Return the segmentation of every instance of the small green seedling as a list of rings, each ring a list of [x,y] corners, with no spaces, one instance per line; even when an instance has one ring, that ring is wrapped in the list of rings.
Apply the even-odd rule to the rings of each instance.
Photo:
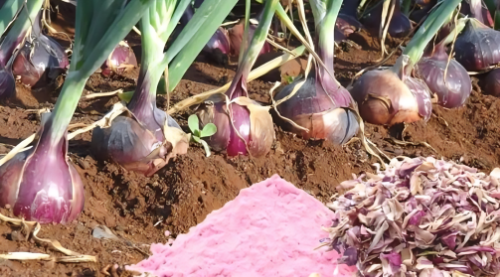
[[[294,83],[292,82],[296,79],[292,76],[287,75],[285,76],[284,77],[284,81],[287,83],[285,84],[289,84]]]
[[[209,157],[211,153],[208,145],[206,141],[205,141],[200,138],[209,137],[213,135],[217,132],[217,128],[214,123],[210,123],[206,124],[202,130],[199,130],[199,120],[197,115],[194,114],[189,116],[188,121],[188,125],[192,133],[191,140],[194,142],[202,144],[205,150],[207,158],[208,157]]]

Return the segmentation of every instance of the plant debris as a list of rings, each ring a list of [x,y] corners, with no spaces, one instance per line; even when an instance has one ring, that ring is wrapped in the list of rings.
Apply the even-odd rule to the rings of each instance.
[[[353,180],[342,182],[338,189],[346,192],[335,200],[328,206],[335,211],[332,227],[327,228],[331,236],[322,243],[344,254],[338,261],[348,265],[356,265],[361,276],[402,276],[435,277],[462,276],[500,276],[500,225],[500,169],[496,168],[488,175],[468,166],[429,157],[427,158],[405,158],[393,159],[385,171],[377,170],[377,174],[365,173]]]
[[[56,240],[45,239],[38,237],[38,234],[41,229],[40,223],[33,221],[26,221],[22,219],[11,218],[0,214],[0,222],[4,221],[13,225],[22,227],[21,233],[22,232],[25,238],[31,237],[38,243],[49,247],[66,255],[65,257],[56,257],[48,254],[23,252],[13,252],[0,255],[0,259],[15,260],[52,260],[58,262],[68,263],[83,262],[97,262],[97,257],[90,255],[84,255],[74,251],[65,248]]]

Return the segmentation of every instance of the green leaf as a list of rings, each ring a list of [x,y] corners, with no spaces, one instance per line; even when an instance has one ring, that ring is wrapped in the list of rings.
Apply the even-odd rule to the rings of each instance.
[[[167,39],[171,35],[175,28],[178,24],[177,24],[188,6],[189,5],[190,5],[191,0],[179,0],[175,9],[175,11],[171,19],[171,25],[170,23],[166,32],[166,35]]]
[[[22,0],[7,0],[9,1],[5,2],[0,10],[0,35],[2,35],[14,17],[18,12],[22,6],[23,2]]]
[[[495,17],[495,16],[497,8],[496,6],[497,6],[495,2],[497,2],[494,0],[484,0],[484,2],[493,20],[494,19],[496,22]]]
[[[188,125],[192,133],[193,133],[198,130],[199,130],[199,120],[197,115],[195,114],[193,114],[189,116],[188,121]]]
[[[206,153],[206,157],[209,157],[211,154],[210,148],[207,143],[206,141],[202,140],[200,140],[200,142],[203,146]]]
[[[209,124],[206,124],[201,132],[201,137],[209,137],[213,135],[217,132],[217,128],[215,124],[211,123],[207,123]]]
[[[201,140],[199,136],[193,135],[190,137],[192,138],[194,142],[200,143]]]
[[[74,50],[68,74],[63,85],[52,114],[53,120],[52,128],[50,129],[52,141],[57,141],[63,137],[79,102],[85,84],[89,77],[100,67],[116,46],[131,30],[145,12],[154,2],[154,0],[87,0],[83,1],[79,1],[76,9]],[[101,23],[108,22],[111,24],[95,25],[99,19]],[[28,3],[35,2],[30,0]]]
[[[495,12],[494,21],[494,29],[496,30],[500,30],[500,9]]]
[[[164,94],[162,95],[166,94],[166,84],[164,76],[162,76],[157,87],[157,94]]]
[[[166,56],[166,63],[169,64],[169,91],[173,91],[187,70],[221,24],[228,15],[238,1],[239,0],[205,0],[198,10],[197,9],[193,17],[185,27],[167,51]]]

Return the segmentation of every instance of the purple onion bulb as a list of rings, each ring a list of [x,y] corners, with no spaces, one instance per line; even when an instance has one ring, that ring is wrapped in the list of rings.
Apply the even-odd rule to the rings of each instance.
[[[485,75],[485,76],[481,81],[481,82],[483,86],[483,90],[485,94],[494,95],[492,96],[500,97],[500,69],[494,69]]]
[[[33,88],[39,88],[54,84],[56,80],[61,74],[65,73],[69,65],[69,61],[66,54],[60,45],[54,40],[40,33],[39,35],[28,40],[19,51],[16,55],[12,65],[12,71],[15,77],[21,81],[24,84]]]
[[[110,76],[114,73],[118,74],[122,74],[127,71],[137,67],[137,60],[135,55],[133,51],[129,45],[125,41],[121,41],[115,48],[108,58],[104,63],[101,68],[102,70],[101,74],[106,77]]]
[[[241,23],[236,25],[228,31],[229,40],[230,40],[231,51],[231,55],[234,56],[239,56],[240,53],[242,40],[244,32],[244,27],[243,23]],[[267,42],[265,42],[259,54],[263,54],[268,53],[272,51],[271,45]],[[253,34],[256,28],[256,26],[251,24],[249,24],[248,37],[248,42],[253,36]]]
[[[421,80],[409,77],[405,77],[404,83],[398,75],[390,70],[372,70],[362,75],[356,82],[350,91],[353,98],[357,101],[361,117],[366,121],[373,124],[384,125],[393,125],[399,123],[410,123],[418,121],[422,119],[428,120],[432,113],[432,106],[429,89],[425,83]]]
[[[490,69],[490,67],[500,63],[500,48],[497,46],[500,45],[500,32],[494,30],[485,26],[482,26],[480,23],[468,21],[462,33],[457,38],[455,45],[456,52],[455,59],[469,71],[481,71]]]
[[[452,58],[448,64],[448,56],[444,49],[445,48],[440,48],[431,56],[422,58],[416,65],[414,71],[415,76],[425,82],[428,86],[430,90],[438,96],[438,104],[447,108],[454,108],[462,106],[466,101],[470,95],[472,90],[471,80],[465,68],[459,63]],[[446,81],[444,78],[444,71],[447,70]]]
[[[209,56],[213,60],[221,64],[227,64],[229,55],[231,50],[230,45],[228,33],[226,29],[219,27],[203,49],[203,52]]]
[[[336,25],[334,31],[334,38],[336,42],[339,42],[345,40],[348,36],[357,31],[361,29],[362,27],[361,23],[354,17],[352,16],[339,13],[338,17],[336,21]]]
[[[51,144],[47,135],[42,135],[41,139],[33,149],[19,153],[6,163],[0,167],[0,207],[10,205],[13,209],[14,214],[27,220],[35,220],[41,223],[59,223],[63,224],[72,222],[83,209],[84,201],[84,191],[82,182],[78,173],[67,159],[67,141],[65,137],[55,145]],[[45,124],[45,128],[50,128],[50,122]]]
[[[344,88],[336,84],[321,84],[316,78],[316,73],[312,70],[303,86],[296,93],[293,97],[280,104],[277,108],[281,115],[293,121],[297,124],[309,130],[309,132],[297,128],[286,122],[278,121],[283,129],[298,134],[305,139],[326,139],[338,144],[342,144],[346,142],[356,134],[359,129],[359,125],[356,118],[355,114],[347,108],[351,102],[348,91]],[[290,95],[299,79],[293,83],[287,86],[277,93],[275,99],[278,101]],[[330,88],[329,95],[325,92],[324,88]]]
[[[156,108],[159,114],[163,114],[163,118],[156,121],[154,116],[150,116],[151,120],[146,123],[133,116],[119,116],[113,120],[111,127],[107,128],[96,128],[93,132],[91,146],[92,152],[99,160],[111,160],[118,164],[128,171],[132,171],[140,173],[150,177],[169,162],[165,158],[169,152],[168,145],[164,145],[165,138],[162,132],[163,126],[158,122],[164,122],[166,113]],[[168,123],[170,127],[181,128],[171,117],[168,117]],[[158,152],[155,156],[149,156],[155,150]]]
[[[15,80],[11,72],[0,66],[0,100],[5,100],[15,96],[16,93]]]
[[[393,15],[390,21],[389,25],[388,32],[392,37],[401,38],[405,37],[410,33],[412,28],[411,23],[409,19],[405,14],[401,12],[400,7],[399,1],[396,1],[396,5],[394,9]],[[380,27],[381,17],[383,5],[379,3],[378,7],[374,8],[367,16],[361,19],[361,22],[365,27],[373,32],[378,32]]]
[[[227,150],[228,156],[246,155],[250,154],[254,157],[259,157],[264,156],[270,151],[275,136],[272,118],[267,108],[260,105],[256,102],[245,97],[238,97],[243,103],[237,103],[233,102],[226,106],[226,104],[223,100],[214,98],[209,102],[205,103],[197,113],[201,124],[203,126],[209,123],[215,123],[218,132],[206,140],[212,149],[216,151],[220,151]],[[231,125],[230,118],[225,111],[229,111],[233,120]]]

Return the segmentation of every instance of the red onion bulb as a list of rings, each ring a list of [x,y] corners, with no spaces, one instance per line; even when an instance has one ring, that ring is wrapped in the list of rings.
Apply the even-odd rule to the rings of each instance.
[[[255,157],[260,157],[266,155],[270,150],[275,137],[273,121],[269,111],[269,107],[265,107],[246,97],[239,96],[234,98],[231,103],[227,104],[224,99],[218,97],[214,97],[205,103],[197,112],[201,125],[203,126],[209,123],[214,123],[217,128],[217,133],[207,139],[207,142],[214,151],[220,151],[227,150],[228,156],[247,155],[249,154]],[[230,114],[233,121],[232,125],[227,112]]]
[[[342,144],[346,142],[356,134],[359,129],[359,125],[354,113],[347,109],[351,101],[348,91],[344,88],[336,83],[319,81],[315,71],[312,71],[301,88],[288,100],[278,105],[277,109],[281,115],[293,121],[297,124],[309,130],[309,132],[296,128],[289,123],[278,120],[282,128],[288,131],[296,133],[305,139],[326,139],[338,144]],[[274,97],[278,101],[290,95],[296,84],[300,79],[284,88]],[[332,79],[328,76],[326,80]]]
[[[448,64],[448,55],[445,51],[444,47],[439,45],[434,53],[430,56],[422,58],[416,65],[414,71],[416,77],[424,81],[428,86],[430,90],[438,96],[438,104],[447,108],[454,108],[462,106],[468,98],[472,90],[471,80],[465,68],[459,63],[452,58]],[[444,71],[447,70],[446,81],[444,78]]]
[[[500,63],[500,48],[497,46],[500,45],[500,32],[499,32],[487,27],[476,21],[471,20],[467,22],[465,27],[461,34],[457,38],[455,45],[455,49],[457,49],[455,56],[456,60],[464,66],[469,71],[481,71],[490,69],[490,67]]]
[[[170,158],[178,154],[182,154],[186,153],[189,142],[187,138],[175,120],[163,111],[157,108],[156,103],[156,91],[150,93],[151,81],[151,74],[146,69],[139,77],[138,81],[139,85],[128,105],[129,111],[127,115],[120,115],[113,120],[111,126],[106,128],[96,128],[93,132],[91,146],[92,153],[100,160],[111,160],[120,165],[127,170],[137,172],[149,177],[167,164]],[[165,138],[165,132],[174,138]],[[166,122],[168,126],[164,126]]]
[[[481,81],[483,85],[483,89],[484,93],[498,97],[500,97],[500,69],[494,69],[485,75]]]
[[[137,67],[137,60],[135,55],[133,51],[126,41],[121,41],[115,48],[108,58],[104,63],[101,68],[102,70],[101,74],[106,77],[112,76],[112,73],[122,74],[127,71]]]
[[[400,5],[399,0],[397,0],[392,17],[389,24],[388,33],[393,37],[402,38],[409,34],[412,28],[411,23],[409,19],[400,9]],[[372,10],[367,16],[361,19],[361,22],[365,27],[373,32],[378,32],[380,27],[381,18],[383,6],[384,5],[380,4]]]
[[[15,80],[11,72],[0,66],[0,100],[3,100],[8,99],[14,96],[15,96],[16,91],[15,84]]]
[[[227,64],[228,60],[228,56],[231,50],[230,46],[229,37],[227,30],[221,27],[220,26],[210,39],[202,51],[215,61],[221,64]]]
[[[35,220],[41,223],[69,223],[75,219],[83,209],[84,201],[84,191],[82,182],[78,173],[67,159],[67,141],[65,137],[55,144],[50,142],[48,135],[41,137],[35,148],[19,153],[6,163],[0,167],[0,207],[10,205],[13,209],[14,214],[29,220]],[[45,128],[50,128],[50,121],[45,124]]]
[[[40,88],[54,84],[57,77],[66,72],[69,65],[69,61],[66,54],[61,47],[55,40],[33,30],[32,36],[27,39],[22,47],[16,55],[12,65],[12,71],[15,77],[20,80],[24,84],[33,88]]]
[[[242,40],[244,32],[244,25],[245,24],[241,23],[236,25],[228,31],[231,49],[231,55],[235,56],[239,56],[240,54]],[[263,54],[268,53],[272,51],[271,45],[267,42],[265,42],[259,54]],[[253,37],[253,33],[255,32],[256,26],[249,23],[248,38],[247,42],[248,41]]]
[[[350,91],[353,98],[357,101],[361,117],[366,121],[373,124],[384,125],[393,125],[399,123],[409,123],[417,121],[421,119],[428,120],[432,112],[431,94],[426,84],[421,80],[405,76],[403,82],[397,74],[390,70],[372,70],[362,75],[356,82]]]

